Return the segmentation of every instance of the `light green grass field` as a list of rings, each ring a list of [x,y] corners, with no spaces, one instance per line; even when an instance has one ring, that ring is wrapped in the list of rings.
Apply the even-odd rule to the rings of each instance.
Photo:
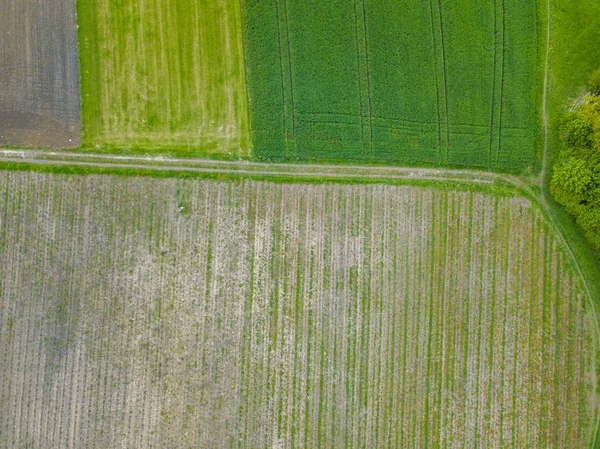
[[[562,147],[559,137],[560,122],[562,114],[572,106],[575,99],[582,94],[591,72],[600,67],[600,2],[593,0],[571,0],[559,1],[553,0],[551,11],[551,44],[550,48],[548,96],[549,116],[549,167],[555,159]]]
[[[257,157],[268,159],[290,158],[350,161],[376,161],[412,165],[480,167],[515,172],[538,168],[539,156],[536,152],[537,114],[539,106],[538,38],[538,13],[535,2],[528,0],[391,1],[372,0],[324,1],[316,0],[276,0],[272,2],[245,0],[246,53],[253,141]]]
[[[224,0],[198,1],[193,0],[161,1],[137,0],[78,0],[78,11],[83,112],[84,144],[93,147],[187,150],[191,153],[217,154],[224,156],[247,156],[249,148],[247,104],[243,66],[243,47],[241,37],[241,10],[239,2]]]

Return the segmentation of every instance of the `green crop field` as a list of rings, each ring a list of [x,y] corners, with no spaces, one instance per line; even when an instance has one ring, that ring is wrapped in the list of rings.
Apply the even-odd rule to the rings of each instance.
[[[153,150],[172,149],[227,156],[246,156],[250,150],[241,25],[241,7],[238,1],[218,0],[204,1],[188,0],[166,1],[132,0],[77,0],[79,30],[84,144],[91,147],[132,148]]]
[[[140,177],[50,175],[27,172],[1,172],[0,183],[0,448],[42,447],[129,448],[416,448],[461,447],[588,448],[597,417],[596,363],[598,339],[595,317],[571,259],[537,207],[525,199],[486,193],[410,186],[299,184],[239,181],[153,179]]]
[[[538,165],[535,137],[537,131],[540,88],[537,71],[539,36],[536,2],[531,0],[459,0],[450,2],[402,0],[392,2],[379,0],[324,1],[318,0],[278,0],[272,1],[244,0],[246,52],[252,135],[255,157],[267,159],[293,158],[306,159],[385,161],[404,164],[480,167],[518,172]]]

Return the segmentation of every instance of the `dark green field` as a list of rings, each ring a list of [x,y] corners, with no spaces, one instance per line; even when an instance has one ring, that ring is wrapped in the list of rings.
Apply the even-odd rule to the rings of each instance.
[[[539,81],[536,73],[538,38],[536,2],[528,0],[459,0],[454,2],[401,0],[392,2],[385,0],[324,1],[314,0],[276,0],[272,2],[247,0],[245,4],[246,62],[254,156],[263,159],[297,158],[304,159],[382,161],[404,164],[479,167],[519,172],[538,163],[535,141],[537,120]]]

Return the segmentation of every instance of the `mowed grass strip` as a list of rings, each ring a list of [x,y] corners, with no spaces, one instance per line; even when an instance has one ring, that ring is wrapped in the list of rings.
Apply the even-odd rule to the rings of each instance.
[[[0,402],[0,448],[35,446],[62,447],[338,448],[491,447],[552,448],[587,447],[597,411],[595,391],[597,332],[588,299],[565,251],[540,212],[528,200],[485,193],[409,186],[294,184],[242,181],[184,180],[3,172],[0,177]]]
[[[249,156],[249,147],[247,101],[245,82],[240,2],[227,0],[203,1],[190,0],[166,1],[134,0],[79,0],[77,4],[79,31],[84,144],[92,147],[117,149],[168,150],[191,154],[197,153],[225,156]]]
[[[497,170],[520,171],[538,166],[535,145],[539,89],[537,65],[538,34],[535,3],[527,0],[487,0],[444,2],[440,0],[399,0],[391,4],[375,0],[351,0],[340,2],[277,0],[271,2],[243,0],[252,136],[256,156],[265,159],[304,159],[350,161],[372,161],[416,165],[478,167]]]

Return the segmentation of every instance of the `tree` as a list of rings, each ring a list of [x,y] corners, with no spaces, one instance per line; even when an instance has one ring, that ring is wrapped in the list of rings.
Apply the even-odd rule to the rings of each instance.
[[[555,164],[550,185],[550,191],[556,201],[565,206],[568,213],[574,216],[578,224],[584,232],[589,241],[600,251],[600,69],[591,76],[588,86],[592,93],[586,94],[576,108],[567,114],[561,127],[561,136],[564,146],[559,159]]]
[[[592,73],[587,84],[587,86],[590,92],[595,95],[600,95],[600,68],[592,72]]]
[[[562,138],[570,150],[587,150],[591,149],[594,141],[592,122],[578,111],[567,117],[567,119],[563,126],[562,134]]]
[[[593,187],[593,172],[589,169],[585,160],[573,157],[555,166],[550,186],[551,193],[558,203],[565,205],[568,212],[573,215],[577,215],[579,206],[586,202],[586,195]]]

